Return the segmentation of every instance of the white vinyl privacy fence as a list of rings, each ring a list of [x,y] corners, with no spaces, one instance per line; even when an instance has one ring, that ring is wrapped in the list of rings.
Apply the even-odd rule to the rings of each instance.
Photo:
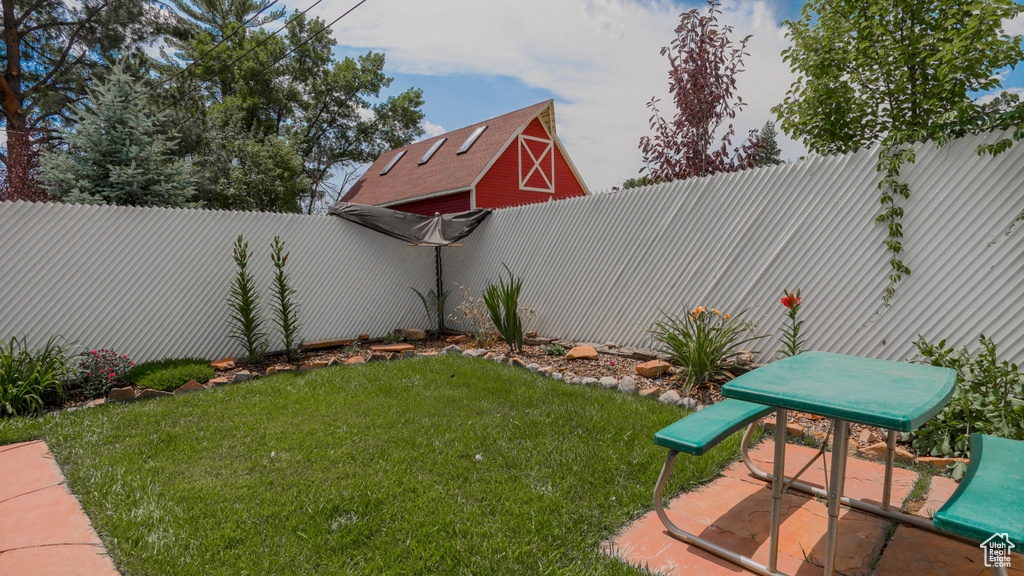
[[[744,309],[760,334],[777,333],[784,316],[782,290],[801,288],[808,348],[888,359],[910,359],[917,335],[954,344],[972,343],[982,331],[996,340],[1004,357],[1024,361],[1024,231],[1003,234],[1014,215],[1024,210],[1024,144],[994,158],[975,155],[976,144],[992,136],[958,140],[943,147],[917,146],[917,161],[901,173],[913,195],[905,204],[903,260],[914,272],[899,284],[890,309],[881,306],[888,268],[884,229],[872,221],[879,210],[875,150],[614,193],[495,211],[461,246],[442,249],[449,315],[461,299],[456,282],[477,293],[500,276],[503,262],[524,280],[523,302],[537,311],[531,327],[546,336],[620,345],[651,345],[644,330],[666,310],[677,314],[701,304],[735,314]],[[242,352],[228,337],[226,296],[234,271],[230,247],[240,232],[249,242],[258,286],[270,287],[270,240],[280,234],[291,254],[287,267],[302,305],[303,337],[312,340],[383,334],[394,328],[427,325],[423,308],[410,286],[424,291],[434,286],[434,250],[407,245],[335,217],[183,210],[0,203],[0,339],[24,335],[38,343],[55,333],[86,346],[118,349],[140,360],[187,355],[218,357]],[[778,346],[774,336],[758,341],[761,358],[771,358]],[[264,290],[264,315],[269,326],[268,292]]]
[[[252,253],[249,266],[261,291],[263,315],[272,350],[281,347],[271,322],[269,290],[273,270],[269,242],[278,234],[291,254],[285,269],[294,284],[301,307],[302,335],[308,341],[356,335],[365,331],[377,337],[399,326],[424,324],[425,313],[410,285],[421,289],[434,285],[434,250],[409,247],[405,244],[334,217],[256,213],[46,204],[4,203],[0,205],[0,339],[24,335],[37,344],[55,333],[87,347],[115,349],[139,361],[186,355],[214,358],[242,353],[242,348],[228,338],[227,294],[236,269],[230,254],[237,235],[243,234]]]
[[[1013,217],[1024,209],[1024,144],[994,158],[977,156],[974,149],[986,136],[958,140],[938,149],[930,144],[916,146],[917,162],[904,168],[900,178],[910,185],[911,199],[905,202],[903,261],[913,270],[898,286],[890,309],[881,306],[889,268],[883,226],[872,223],[880,209],[875,149],[839,157],[816,157],[802,162],[612,193],[497,211],[458,248],[445,249],[447,276],[476,291],[503,273],[502,262],[524,279],[523,301],[538,312],[532,327],[543,335],[617,345],[650,345],[645,329],[665,311],[677,314],[701,305],[735,314],[745,309],[759,334],[777,333],[786,313],[780,302],[783,290],[802,289],[807,348],[901,361],[914,356],[917,336],[950,344],[970,344],[982,333],[995,339],[1004,357],[1024,361],[1024,231],[1004,234]],[[763,360],[779,349],[776,335],[757,342]]]

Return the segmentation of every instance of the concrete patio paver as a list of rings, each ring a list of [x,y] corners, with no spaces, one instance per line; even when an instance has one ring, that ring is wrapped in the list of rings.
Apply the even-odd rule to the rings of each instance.
[[[892,576],[910,574],[917,576],[988,575],[979,547],[903,525],[887,542],[890,520],[847,508],[841,509],[837,571],[849,575]],[[771,492],[769,484],[751,475],[742,461],[729,466],[716,481],[671,500],[666,508],[670,519],[682,529],[767,564]],[[658,574],[695,576],[750,573],[730,563],[671,537],[652,510],[604,544],[604,551],[632,565],[645,567]],[[778,570],[791,575],[821,574],[827,528],[827,507],[824,501],[795,491],[784,495]],[[850,458],[845,495],[869,502],[880,503],[884,471],[882,463]],[[947,477],[934,477],[927,500],[917,514],[930,517],[954,491],[957,483]],[[918,473],[898,468],[894,470],[892,503],[899,505],[911,491]],[[789,443],[787,447],[786,473],[794,474],[816,453],[816,449]],[[762,470],[771,470],[772,446],[767,442],[751,451],[751,458]],[[800,479],[822,487],[824,468],[819,459]],[[1024,576],[1024,560],[1014,554],[1011,575]]]
[[[0,576],[47,576],[59,574],[63,576],[119,576],[102,543],[75,497],[68,491],[64,477],[44,442],[35,441],[4,446],[0,453],[0,530]]]

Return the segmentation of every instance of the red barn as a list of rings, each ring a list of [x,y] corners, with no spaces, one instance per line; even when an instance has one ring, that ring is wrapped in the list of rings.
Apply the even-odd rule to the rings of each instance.
[[[549,100],[513,112],[382,154],[344,196],[343,201],[382,206],[403,211],[432,216],[435,212],[452,213],[478,208],[497,208],[586,195],[588,191],[556,135],[553,100]]]

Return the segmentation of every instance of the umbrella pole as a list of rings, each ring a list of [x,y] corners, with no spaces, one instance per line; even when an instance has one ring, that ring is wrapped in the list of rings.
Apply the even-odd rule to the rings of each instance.
[[[436,294],[438,302],[438,325],[437,329],[439,334],[443,334],[444,329],[444,315],[442,295],[443,294],[441,247],[435,245],[436,284]]]

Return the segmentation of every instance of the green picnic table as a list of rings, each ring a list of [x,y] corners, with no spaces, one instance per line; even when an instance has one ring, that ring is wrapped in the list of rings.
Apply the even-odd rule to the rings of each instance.
[[[722,395],[730,399],[700,411],[659,432],[654,442],[669,448],[669,454],[655,489],[655,509],[664,524],[675,537],[702,548],[755,572],[768,576],[776,576],[783,490],[798,489],[827,499],[829,519],[826,539],[825,576],[834,576],[840,505],[847,505],[936,532],[930,521],[890,509],[890,499],[896,432],[911,432],[935,416],[947,403],[954,392],[956,373],[952,369],[820,352],[808,352],[772,363],[742,375],[721,387]],[[662,508],[661,495],[678,451],[699,454],[744,425],[749,425],[741,446],[741,457],[753,474],[773,484],[768,566],[761,564],[688,533],[673,525]],[[789,479],[784,476],[787,410],[795,410],[833,419],[833,446],[844,447],[833,451],[828,491],[796,480],[814,460]],[[885,480],[881,506],[843,496],[850,422],[879,427],[888,430]],[[774,410],[776,419],[773,473],[762,472],[750,460],[747,448],[758,420]],[[823,445],[816,457],[825,457]]]

